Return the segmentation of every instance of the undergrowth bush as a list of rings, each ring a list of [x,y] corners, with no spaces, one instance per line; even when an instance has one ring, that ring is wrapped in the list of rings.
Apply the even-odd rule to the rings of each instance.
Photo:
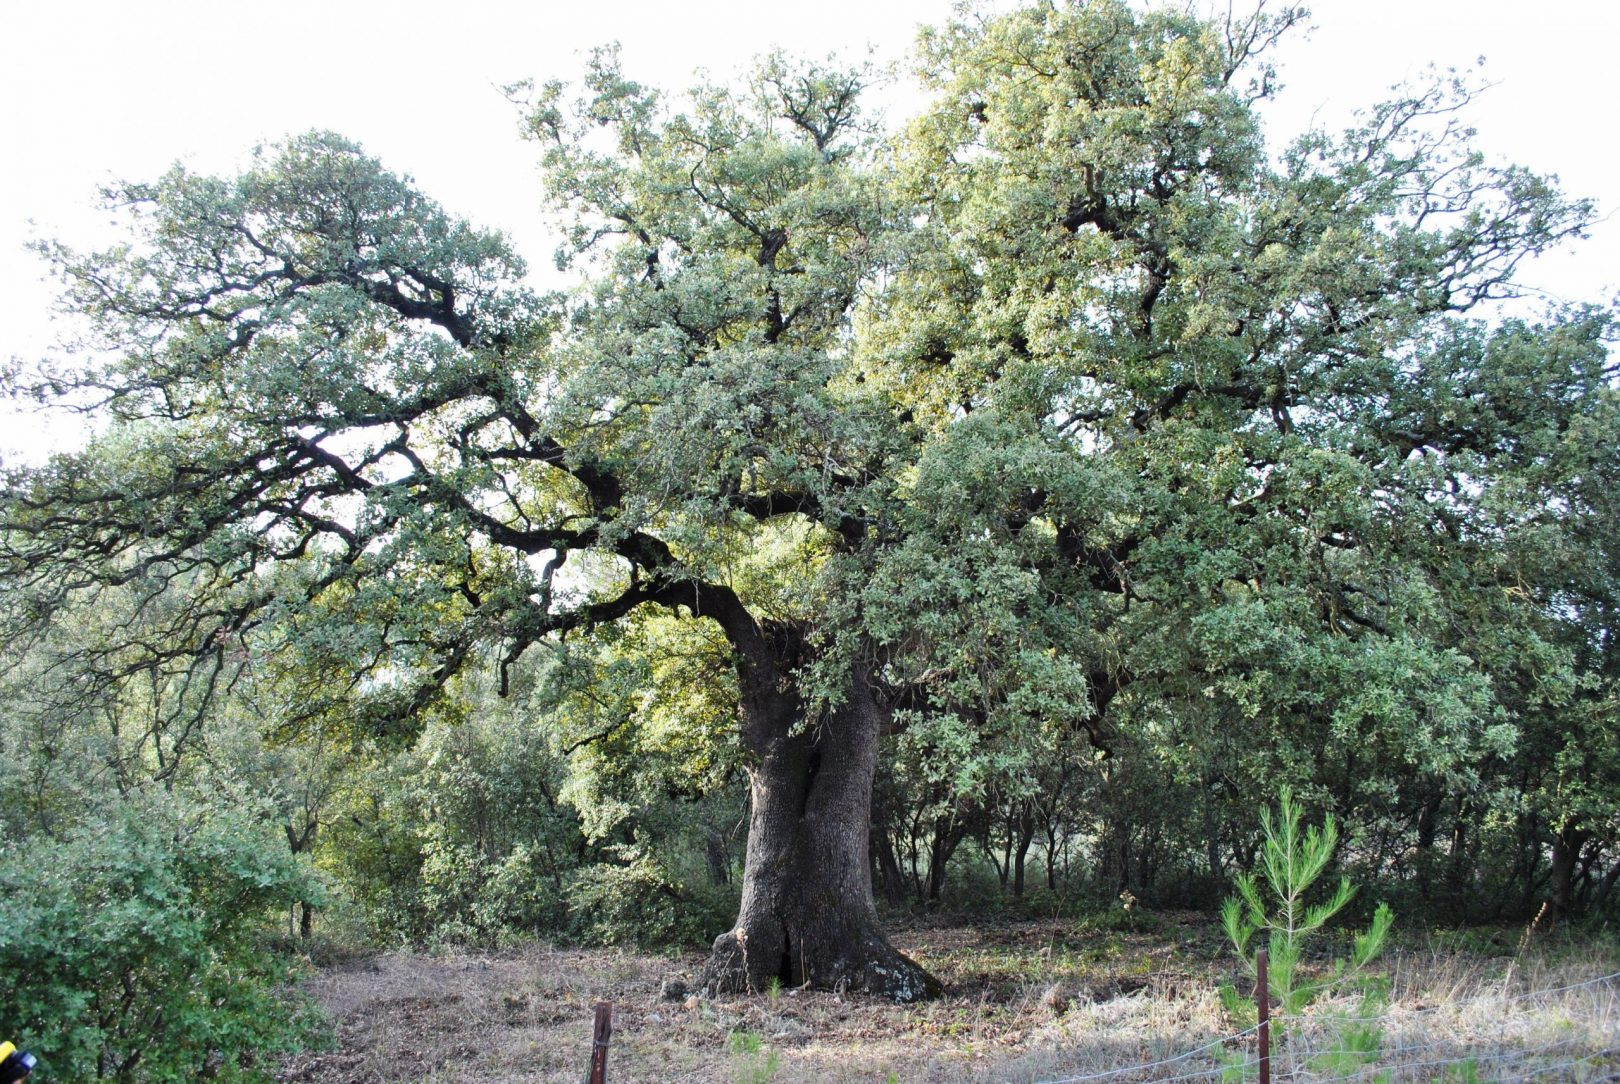
[[[1161,937],[1170,936],[1170,925],[1161,915],[1137,905],[1128,908],[1119,902],[1109,907],[1100,907],[1080,915],[1075,922],[1075,929],[1078,934],[1095,934],[1109,932],[1133,933]]]
[[[566,919],[566,904],[554,868],[544,856],[525,843],[517,843],[506,854],[491,856],[465,844],[455,846],[437,845],[423,853],[421,904],[433,940],[467,944],[492,945],[514,938],[560,930]]]
[[[222,808],[216,803],[165,796],[122,805],[85,820],[57,842],[41,838],[0,840],[0,972],[8,988],[0,1003],[0,1032],[38,1054],[41,1078],[56,1081],[180,1082],[201,1079],[242,1082],[269,1080],[270,1056],[318,1039],[323,1024],[314,1007],[287,988],[298,970],[268,947],[267,920],[273,910],[320,897],[320,886],[266,824],[240,808]]]
[[[625,853],[626,864],[596,864],[579,870],[570,887],[570,906],[578,936],[589,942],[604,944],[633,944],[643,948],[675,948],[707,944],[728,927],[736,912],[736,899],[727,891],[710,886],[694,889],[675,879],[657,862],[643,853]]]

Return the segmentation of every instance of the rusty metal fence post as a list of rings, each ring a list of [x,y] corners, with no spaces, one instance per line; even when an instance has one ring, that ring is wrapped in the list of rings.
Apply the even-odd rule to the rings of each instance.
[[[1271,1079],[1270,1050],[1270,1019],[1268,965],[1267,948],[1258,948],[1256,955],[1256,964],[1257,976],[1256,999],[1258,1016],[1259,1084],[1270,1084]]]
[[[608,1048],[611,1035],[611,1001],[596,1002],[591,1057],[587,1084],[607,1084],[607,1060]]]

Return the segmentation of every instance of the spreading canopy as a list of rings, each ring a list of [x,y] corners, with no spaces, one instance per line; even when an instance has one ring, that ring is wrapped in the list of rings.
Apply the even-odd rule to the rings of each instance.
[[[1455,117],[1467,88],[1444,81],[1375,108],[1352,130],[1268,148],[1254,106],[1275,89],[1262,53],[1301,18],[1293,9],[1220,23],[1098,0],[966,20],[924,35],[922,57],[934,102],[900,137],[880,138],[860,113],[864,74],[767,59],[745,85],[701,87],[678,112],[598,52],[575,99],[562,83],[530,88],[526,112],[580,290],[538,295],[504,240],[459,222],[343,138],[317,132],[265,150],[234,180],[174,172],[108,193],[131,223],[131,243],[99,254],[49,249],[109,361],[41,377],[28,391],[112,419],[88,448],[7,478],[0,563],[19,630],[94,599],[140,617],[78,652],[101,683],[154,673],[206,704],[249,656],[303,690],[280,723],[321,720],[375,734],[406,732],[454,674],[659,612],[713,621],[733,655],[737,736],[755,807],[742,917],[716,950],[714,982],[848,981],[908,997],[928,980],[880,942],[866,884],[865,823],[879,736],[899,733],[956,794],[1028,782],[1057,733],[1084,730],[1101,750],[1153,735],[1181,772],[1203,778],[1240,731],[1257,747],[1248,771],[1461,778],[1481,754],[1509,754],[1527,644],[1563,660],[1613,654],[1589,614],[1612,612],[1612,563],[1576,561],[1526,594],[1513,549],[1555,514],[1578,547],[1608,511],[1616,460],[1609,315],[1594,308],[1552,312],[1541,323],[1484,321],[1524,259],[1582,230],[1594,212],[1528,171],[1486,164]],[[815,893],[822,861],[861,903],[856,914]]]

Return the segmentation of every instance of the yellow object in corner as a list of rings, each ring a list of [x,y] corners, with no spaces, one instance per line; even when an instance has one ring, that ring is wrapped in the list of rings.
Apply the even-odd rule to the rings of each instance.
[[[17,1084],[30,1076],[38,1061],[30,1054],[18,1051],[12,1042],[0,1042],[0,1084]]]

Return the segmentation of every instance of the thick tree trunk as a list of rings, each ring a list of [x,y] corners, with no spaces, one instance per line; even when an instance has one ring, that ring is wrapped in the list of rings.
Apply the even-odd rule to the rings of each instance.
[[[750,754],[751,814],[740,911],[735,927],[718,938],[697,986],[715,992],[762,991],[773,983],[862,991],[906,1002],[938,995],[938,981],[890,945],[879,927],[872,890],[870,856],[871,793],[884,714],[868,690],[865,673],[857,673],[846,703],[814,726],[803,729],[799,700],[756,670],[744,669],[743,726],[745,747]]]
[[[1567,828],[1553,835],[1548,895],[1547,899],[1548,907],[1547,921],[1550,925],[1571,916],[1576,911],[1573,888],[1574,873],[1578,856],[1585,842],[1586,833],[1578,829]]]

